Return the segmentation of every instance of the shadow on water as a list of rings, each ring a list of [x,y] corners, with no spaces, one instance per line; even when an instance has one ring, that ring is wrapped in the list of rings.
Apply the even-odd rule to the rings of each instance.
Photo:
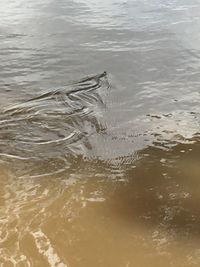
[[[142,224],[149,227],[157,227],[173,235],[178,236],[183,239],[187,238],[191,235],[195,237],[199,236],[200,232],[199,226],[200,219],[198,203],[200,203],[199,193],[200,177],[200,169],[198,161],[200,150],[200,145],[199,138],[196,137],[193,144],[178,144],[170,149],[163,149],[152,146],[140,151],[138,154],[139,160],[122,167],[124,174],[125,182],[117,185],[111,197],[106,203],[110,202],[110,206],[116,215],[132,222]]]

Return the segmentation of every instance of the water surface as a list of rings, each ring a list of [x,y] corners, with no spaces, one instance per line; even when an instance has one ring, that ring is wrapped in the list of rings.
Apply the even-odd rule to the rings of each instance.
[[[87,267],[114,266],[118,267],[169,266],[191,267],[200,265],[200,238],[199,187],[200,169],[199,165],[200,147],[200,90],[199,62],[200,54],[200,1],[122,0],[95,1],[87,0],[41,0],[16,0],[10,1],[2,0],[0,4],[0,266]]]

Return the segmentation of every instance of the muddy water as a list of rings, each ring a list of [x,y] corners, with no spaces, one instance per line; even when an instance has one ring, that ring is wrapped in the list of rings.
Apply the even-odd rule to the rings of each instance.
[[[162,266],[191,267],[200,265],[200,213],[199,208],[200,164],[200,110],[199,106],[200,96],[199,90],[200,80],[199,72],[200,42],[200,1],[175,1],[165,2],[158,0],[147,1],[141,0],[131,1],[111,0],[107,1],[73,0],[35,0],[2,0],[0,4],[0,266],[35,267],[79,267],[108,266],[125,267]]]

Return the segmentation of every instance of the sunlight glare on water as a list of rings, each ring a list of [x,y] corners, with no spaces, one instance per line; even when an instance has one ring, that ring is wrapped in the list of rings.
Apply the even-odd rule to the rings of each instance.
[[[194,267],[200,265],[200,238],[199,187],[200,169],[199,165],[200,147],[200,90],[199,62],[200,54],[200,4],[198,0],[185,1],[137,0],[110,0],[106,1],[76,0],[15,0],[11,1],[1,0],[0,5],[0,195],[0,266],[5,267],[95,267],[113,266],[120,267]]]

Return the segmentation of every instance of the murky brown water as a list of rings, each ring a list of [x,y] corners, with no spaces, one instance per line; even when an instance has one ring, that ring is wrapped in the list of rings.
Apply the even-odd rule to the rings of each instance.
[[[200,1],[126,0],[93,1],[87,0],[12,0],[1,0],[0,5],[0,266],[35,267],[102,267],[106,266],[127,267],[174,267],[192,267],[200,265],[200,198],[199,194],[200,180],[200,90],[199,60],[200,54]]]

